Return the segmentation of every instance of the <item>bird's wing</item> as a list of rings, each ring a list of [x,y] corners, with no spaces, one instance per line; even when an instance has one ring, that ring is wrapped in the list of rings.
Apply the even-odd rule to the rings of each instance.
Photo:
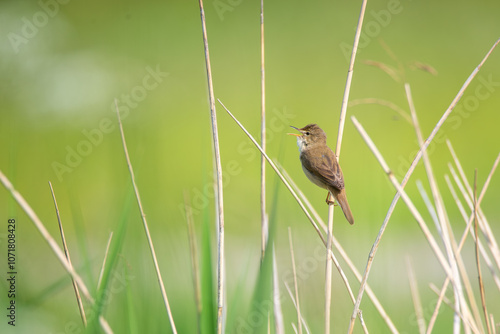
[[[325,183],[339,190],[344,189],[344,184],[343,175],[341,169],[333,152],[331,149],[327,149],[321,156],[313,157],[301,157],[301,161],[304,167],[312,174],[318,177]]]

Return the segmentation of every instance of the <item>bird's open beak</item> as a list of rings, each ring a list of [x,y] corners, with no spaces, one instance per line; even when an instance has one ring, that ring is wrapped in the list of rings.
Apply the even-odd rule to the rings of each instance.
[[[286,134],[299,137],[301,136],[301,134],[289,133]],[[300,131],[299,129],[293,126],[289,126],[292,128],[297,129],[295,130]]]

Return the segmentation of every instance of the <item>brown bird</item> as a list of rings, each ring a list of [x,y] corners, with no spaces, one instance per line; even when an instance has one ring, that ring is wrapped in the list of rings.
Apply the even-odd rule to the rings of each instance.
[[[318,186],[327,189],[329,193],[326,200],[328,204],[333,203],[330,199],[330,192],[339,204],[346,218],[350,224],[354,224],[354,220],[346,197],[343,174],[334,152],[327,146],[326,141],[327,137],[325,132],[316,124],[309,124],[302,128],[291,127],[302,133],[300,134],[289,134],[296,136],[300,154],[300,160],[302,164],[302,168],[308,179]]]

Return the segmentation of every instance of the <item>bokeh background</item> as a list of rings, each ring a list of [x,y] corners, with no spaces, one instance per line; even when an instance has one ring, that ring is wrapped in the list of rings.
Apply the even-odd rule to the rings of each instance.
[[[198,1],[0,1],[0,168],[22,194],[56,238],[59,234],[48,181],[53,182],[73,262],[88,285],[95,286],[109,235],[123,215],[130,183],[114,111],[115,98],[121,110],[130,154],[179,333],[195,333],[196,317],[183,193],[190,196],[198,234],[205,213],[213,224],[211,135]],[[402,83],[410,83],[423,134],[426,138],[461,86],[500,35],[500,1],[443,1],[369,0],[350,99],[381,98],[408,110]],[[289,127],[317,123],[328,133],[330,146],[334,148],[349,55],[360,8],[360,1],[269,1],[265,3],[266,87],[269,155],[279,160],[326,221],[325,193],[305,179],[300,166],[295,140],[287,135]],[[228,332],[236,332],[237,318],[246,316],[258,271],[260,251],[259,155],[229,116],[217,105],[223,168],[226,172],[224,192],[227,264]],[[6,226],[7,218],[17,218],[18,308],[17,326],[13,330],[2,315],[1,331],[20,333],[68,333],[81,331],[79,315],[69,277],[36,229],[5,189],[0,190],[0,218]],[[259,1],[205,1],[215,94],[257,138],[260,130],[260,94]],[[428,151],[457,238],[462,232],[464,224],[443,179],[451,159],[445,139],[452,143],[472,184],[474,169],[478,169],[478,185],[482,185],[500,149],[500,50],[495,50]],[[404,203],[399,203],[391,220],[374,263],[369,282],[400,331],[413,333],[417,331],[405,260],[411,258],[420,290],[427,320],[437,299],[428,284],[441,285],[445,276]],[[395,191],[348,118],[345,127],[341,158],[349,199],[357,224],[349,226],[338,209],[335,218],[335,234],[361,271],[365,266],[366,259]],[[125,311],[135,314],[139,330],[150,333],[170,331],[137,207],[130,208],[128,228],[117,277],[113,282],[116,289],[106,310],[106,316],[116,333],[134,332],[122,319]],[[304,273],[299,283],[304,316],[313,332],[322,331],[324,264],[319,239],[292,197],[279,185],[275,243],[280,271],[286,274],[291,268],[286,229],[292,227],[297,263]],[[394,111],[380,105],[358,105],[349,108],[348,115],[355,115],[374,140],[400,180],[417,150],[414,129]],[[352,309],[345,289],[334,271],[332,330],[337,333],[345,332]],[[496,175],[481,206],[498,236],[500,178]],[[406,189],[430,225],[433,224],[414,183],[419,178],[430,191],[421,163]],[[362,306],[368,327],[378,333],[389,331],[365,295]],[[489,273],[484,273],[489,310],[500,320],[500,298]],[[451,331],[452,311],[444,305],[435,331]],[[285,291],[282,301],[288,333],[295,318],[292,304]],[[464,254],[475,290],[473,242],[467,241]],[[384,63],[396,69],[399,82],[378,68],[364,63],[371,60]],[[6,228],[0,230],[2,278],[6,271]],[[0,283],[2,308],[5,314],[7,281]],[[270,202],[275,188],[273,171],[268,170]],[[415,69],[416,62],[430,65],[437,73]],[[135,304],[123,310],[127,292],[134,296]],[[358,286],[354,277],[348,273],[355,292]]]

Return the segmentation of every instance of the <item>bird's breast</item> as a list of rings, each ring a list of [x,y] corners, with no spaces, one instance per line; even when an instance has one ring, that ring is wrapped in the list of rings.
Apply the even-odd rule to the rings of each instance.
[[[323,188],[327,189],[326,185],[315,175],[312,173],[306,168],[305,168],[303,164],[302,163],[302,168],[306,176],[311,182],[320,187]]]

